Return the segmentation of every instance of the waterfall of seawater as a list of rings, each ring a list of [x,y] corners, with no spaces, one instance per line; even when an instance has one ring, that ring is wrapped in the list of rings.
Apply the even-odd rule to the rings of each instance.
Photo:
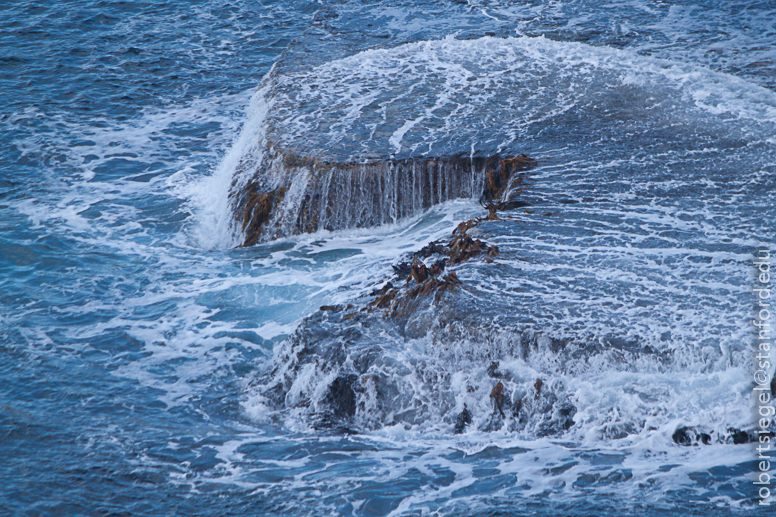
[[[521,179],[513,173],[526,168],[533,162],[525,156],[502,158],[494,156],[488,158],[455,156],[449,158],[390,160],[385,162],[343,165],[316,162],[287,155],[277,155],[261,164],[247,184],[232,190],[233,211],[245,237],[245,246],[282,237],[321,230],[336,230],[377,226],[417,215],[430,207],[453,199],[472,198],[491,203],[508,188],[510,183]]]

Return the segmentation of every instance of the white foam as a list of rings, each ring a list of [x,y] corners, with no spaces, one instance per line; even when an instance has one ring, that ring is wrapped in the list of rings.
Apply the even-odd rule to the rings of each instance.
[[[248,179],[235,173],[239,165],[250,166],[261,162],[265,151],[265,142],[264,137],[266,114],[270,107],[266,94],[268,86],[256,89],[251,98],[244,125],[225,156],[211,175],[195,181],[188,181],[182,188],[183,194],[189,199],[195,219],[190,231],[197,245],[207,248],[216,248],[232,247],[238,244],[239,239],[234,230],[234,223],[228,196],[233,181],[243,181]]]
[[[422,153],[458,152],[471,146],[481,149],[508,149],[529,138],[546,121],[556,119],[573,108],[586,111],[592,122],[619,110],[638,118],[647,113],[655,124],[687,123],[722,124],[734,119],[767,124],[763,138],[769,138],[776,121],[776,94],[738,78],[692,65],[645,57],[629,51],[530,37],[500,39],[488,37],[462,41],[449,37],[442,40],[413,43],[390,49],[370,50],[287,77],[276,77],[277,90],[271,93],[278,110],[270,115],[278,126],[276,140],[286,146],[326,154],[343,148],[343,160],[357,159],[359,155],[386,155],[410,149]],[[297,114],[293,106],[306,106]],[[629,98],[629,104],[622,105],[623,98]],[[601,104],[590,104],[597,97]]]

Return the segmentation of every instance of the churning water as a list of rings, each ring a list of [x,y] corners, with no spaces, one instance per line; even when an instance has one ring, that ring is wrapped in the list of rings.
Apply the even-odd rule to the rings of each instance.
[[[0,7],[0,211],[0,478],[0,510],[12,515],[731,515],[756,508],[754,446],[729,443],[729,428],[751,431],[755,424],[751,397],[753,252],[773,242],[776,178],[776,4],[765,2],[675,4],[644,0],[628,2],[253,2],[229,0],[136,3],[79,1],[43,6],[24,0]],[[278,149],[344,163],[452,155],[527,154],[539,161],[510,194],[528,204],[469,230],[500,251],[490,262],[477,259],[454,266],[461,286],[396,318],[366,307],[387,280],[399,285],[392,267],[433,240],[447,239],[460,222],[485,214],[475,198],[438,194],[439,204],[425,210],[403,210],[387,201],[378,226],[287,236],[246,249],[228,197]],[[348,421],[322,425],[341,379],[354,379]],[[714,436],[709,445],[679,446],[671,435],[685,425]],[[282,209],[292,213],[308,184],[305,178]],[[501,382],[508,411],[497,411],[491,393]]]

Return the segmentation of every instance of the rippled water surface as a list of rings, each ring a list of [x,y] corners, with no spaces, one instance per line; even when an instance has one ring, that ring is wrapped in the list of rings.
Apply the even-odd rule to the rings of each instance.
[[[0,7],[0,507],[9,515],[726,515],[759,511],[751,479],[756,457],[753,445],[677,446],[671,436],[680,426],[697,426],[720,437],[730,428],[752,430],[751,254],[773,242],[776,151],[776,7],[773,2],[489,2],[102,2],[80,0],[46,5],[21,0]],[[340,321],[319,306],[365,306],[373,290],[394,279],[393,264],[433,240],[447,239],[459,222],[485,214],[476,200],[451,200],[413,218],[374,228],[303,235],[242,249],[227,198],[230,186],[243,180],[238,163],[259,163],[267,140],[296,151],[347,161],[456,154],[525,153],[539,160],[516,196],[530,204],[478,225],[476,235],[501,250],[493,264],[478,260],[455,267],[464,287],[428,310],[398,323],[375,313]],[[528,397],[537,378],[575,410],[571,427],[547,435],[533,420],[522,426],[493,419],[493,361],[513,398]],[[357,371],[365,388],[348,431],[315,424],[334,376]],[[307,360],[296,353],[295,335],[319,347]],[[289,371],[282,404],[266,394]],[[457,417],[465,406],[473,419],[463,433],[454,432]],[[340,358],[320,367],[328,352],[342,348]]]

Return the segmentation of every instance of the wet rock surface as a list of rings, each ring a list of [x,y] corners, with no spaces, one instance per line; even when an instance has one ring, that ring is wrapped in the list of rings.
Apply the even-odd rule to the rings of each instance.
[[[292,420],[306,422],[315,429],[341,433],[357,433],[389,426],[443,429],[453,434],[505,431],[526,438],[560,437],[573,430],[581,417],[576,393],[567,386],[568,379],[602,367],[627,371],[631,365],[645,359],[669,369],[674,357],[637,340],[609,335],[601,337],[555,338],[530,328],[502,326],[483,320],[473,306],[487,304],[487,297],[479,297],[476,286],[459,279],[472,267],[496,267],[484,259],[500,260],[494,246],[479,238],[479,253],[462,252],[460,244],[470,231],[495,222],[485,216],[461,223],[449,239],[435,241],[396,262],[392,278],[352,304],[325,306],[308,318],[282,346],[268,368],[255,377],[251,388],[262,395],[269,410],[283,422],[294,413]],[[743,426],[722,431],[681,425],[669,437],[678,447],[716,444],[743,444],[757,441],[757,437]],[[604,440],[621,440],[650,428],[645,420],[612,422],[601,427],[598,435]]]
[[[671,356],[636,340],[614,336],[567,338],[554,338],[529,327],[502,326],[487,320],[489,297],[463,279],[474,268],[496,268],[501,255],[498,247],[488,242],[483,227],[508,222],[511,214],[484,204],[488,214],[460,223],[449,238],[438,240],[400,258],[393,266],[394,276],[352,304],[322,306],[279,348],[269,367],[256,377],[251,387],[277,417],[291,413],[315,428],[344,432],[355,432],[389,426],[442,426],[452,433],[506,431],[532,438],[560,436],[574,428],[579,412],[574,393],[566,387],[565,375],[575,375],[603,361],[622,368],[644,356],[661,365],[671,361]],[[639,432],[644,423],[615,426],[601,432],[603,437],[620,439]],[[704,443],[704,434],[685,429],[674,436],[676,444]],[[742,437],[731,433],[731,441]]]
[[[758,442],[758,435],[752,432],[736,428],[728,428],[723,432],[718,432],[714,430],[708,430],[698,426],[683,426],[676,429],[672,436],[673,442],[681,446],[711,445],[715,443],[732,444],[738,445]],[[773,436],[773,433],[768,433],[769,438]]]
[[[673,433],[672,438],[675,443],[686,446],[702,444],[707,445],[711,444],[711,435],[696,428],[686,427],[680,427]]]

